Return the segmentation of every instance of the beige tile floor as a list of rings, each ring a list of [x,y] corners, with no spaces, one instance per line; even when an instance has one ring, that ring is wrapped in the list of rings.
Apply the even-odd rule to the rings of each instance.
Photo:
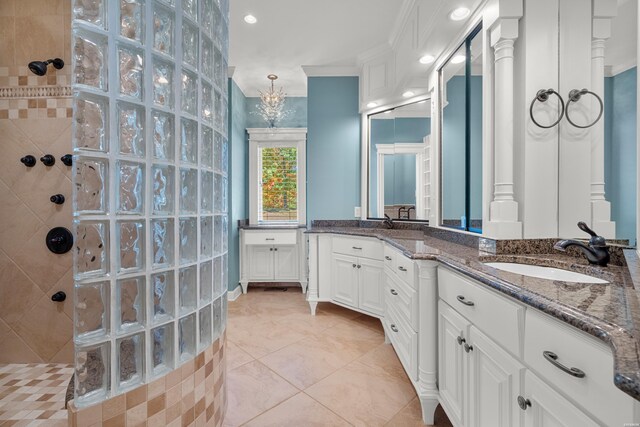
[[[229,396],[225,426],[381,426],[385,425],[401,427],[422,426],[419,400],[392,347],[384,342],[384,333],[379,320],[329,303],[320,303],[315,317],[310,315],[308,306],[299,288],[289,288],[287,292],[266,291],[262,288],[250,288],[248,293],[229,303],[227,335],[227,384]],[[449,420],[440,407],[436,413],[436,427],[451,427]]]

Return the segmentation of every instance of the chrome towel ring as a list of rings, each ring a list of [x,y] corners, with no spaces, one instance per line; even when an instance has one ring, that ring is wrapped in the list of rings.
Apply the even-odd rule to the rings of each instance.
[[[532,101],[530,107],[530,115],[532,120],[534,124],[541,128],[550,128],[558,124],[561,120],[565,113],[565,104],[563,99],[559,93],[553,89],[542,89],[537,92],[535,97]],[[543,125],[537,122],[535,118],[534,119],[533,109],[535,102],[538,101],[542,103],[546,102],[552,94],[556,95],[560,101],[561,107],[561,111],[559,116],[556,121],[549,125]]]
[[[574,89],[569,92],[567,104],[566,109],[566,117],[570,124],[578,128],[588,128],[594,125],[599,121],[603,114],[604,107],[603,102],[600,96],[595,93],[585,88],[581,90]],[[598,101],[600,105],[600,111],[597,117],[591,124],[585,125],[579,125],[575,123],[570,119],[569,114],[569,107],[571,102],[575,102],[579,101],[582,96],[588,94],[592,94]]]

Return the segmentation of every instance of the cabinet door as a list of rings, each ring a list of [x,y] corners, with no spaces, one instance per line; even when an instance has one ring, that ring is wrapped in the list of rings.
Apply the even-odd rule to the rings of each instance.
[[[463,345],[458,342],[458,338],[468,340],[469,323],[457,313],[447,304],[440,300],[438,304],[439,317],[438,322],[439,374],[438,382],[441,402],[453,425],[465,425],[465,420],[463,413],[466,390],[464,385],[466,355]]]
[[[274,278],[277,280],[288,281],[299,281],[298,264],[299,255],[297,250],[297,246],[276,246],[274,249],[275,274]]]
[[[529,371],[526,371],[523,397],[529,400],[530,404],[525,411],[525,427],[573,427],[577,426],[584,427],[598,426],[598,424],[588,417],[570,402],[543,382],[536,376]]]
[[[358,281],[357,258],[344,255],[334,254],[332,257],[332,278],[334,295],[333,299],[344,304],[354,307],[358,307]]]
[[[522,392],[520,379],[525,369],[518,361],[472,325],[468,340],[472,347],[469,357],[467,381],[469,393],[467,419],[465,423],[466,427],[482,427],[486,426],[501,427],[519,427],[521,423],[521,412],[517,404],[517,397]]]
[[[359,284],[359,308],[381,317],[384,313],[384,284],[385,280],[384,265],[383,261],[377,261],[358,258]]]
[[[249,280],[259,281],[260,280],[272,280],[274,276],[273,247],[267,246],[249,245],[248,250],[249,258],[248,262],[249,266]]]

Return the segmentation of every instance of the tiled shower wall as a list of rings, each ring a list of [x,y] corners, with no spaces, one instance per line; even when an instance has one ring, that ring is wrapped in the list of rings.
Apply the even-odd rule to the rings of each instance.
[[[0,363],[73,362],[73,285],[71,252],[56,256],[45,247],[45,236],[50,228],[60,226],[72,229],[71,192],[71,168],[63,165],[59,158],[71,152],[70,29],[71,0],[0,0],[0,198],[0,334]],[[28,70],[27,63],[36,60],[43,60],[60,57],[67,65],[60,71],[50,66],[46,76],[37,77]],[[52,154],[57,159],[54,166],[46,167],[39,160],[34,168],[26,168],[19,159],[28,153],[39,159],[43,154]],[[50,195],[62,193],[68,201],[62,206],[49,202]],[[51,302],[51,295],[60,290],[66,292],[68,299],[61,303]]]

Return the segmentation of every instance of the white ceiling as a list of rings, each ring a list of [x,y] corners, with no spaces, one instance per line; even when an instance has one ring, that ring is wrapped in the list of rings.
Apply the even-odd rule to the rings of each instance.
[[[276,86],[283,86],[288,96],[307,96],[307,77],[300,66],[356,66],[357,55],[388,42],[404,0],[230,0],[230,38],[229,65],[236,68],[232,77],[246,96],[258,96],[258,90],[263,90],[269,86],[266,76],[271,73],[279,75]],[[259,21],[252,25],[244,23],[243,17],[250,13]]]

